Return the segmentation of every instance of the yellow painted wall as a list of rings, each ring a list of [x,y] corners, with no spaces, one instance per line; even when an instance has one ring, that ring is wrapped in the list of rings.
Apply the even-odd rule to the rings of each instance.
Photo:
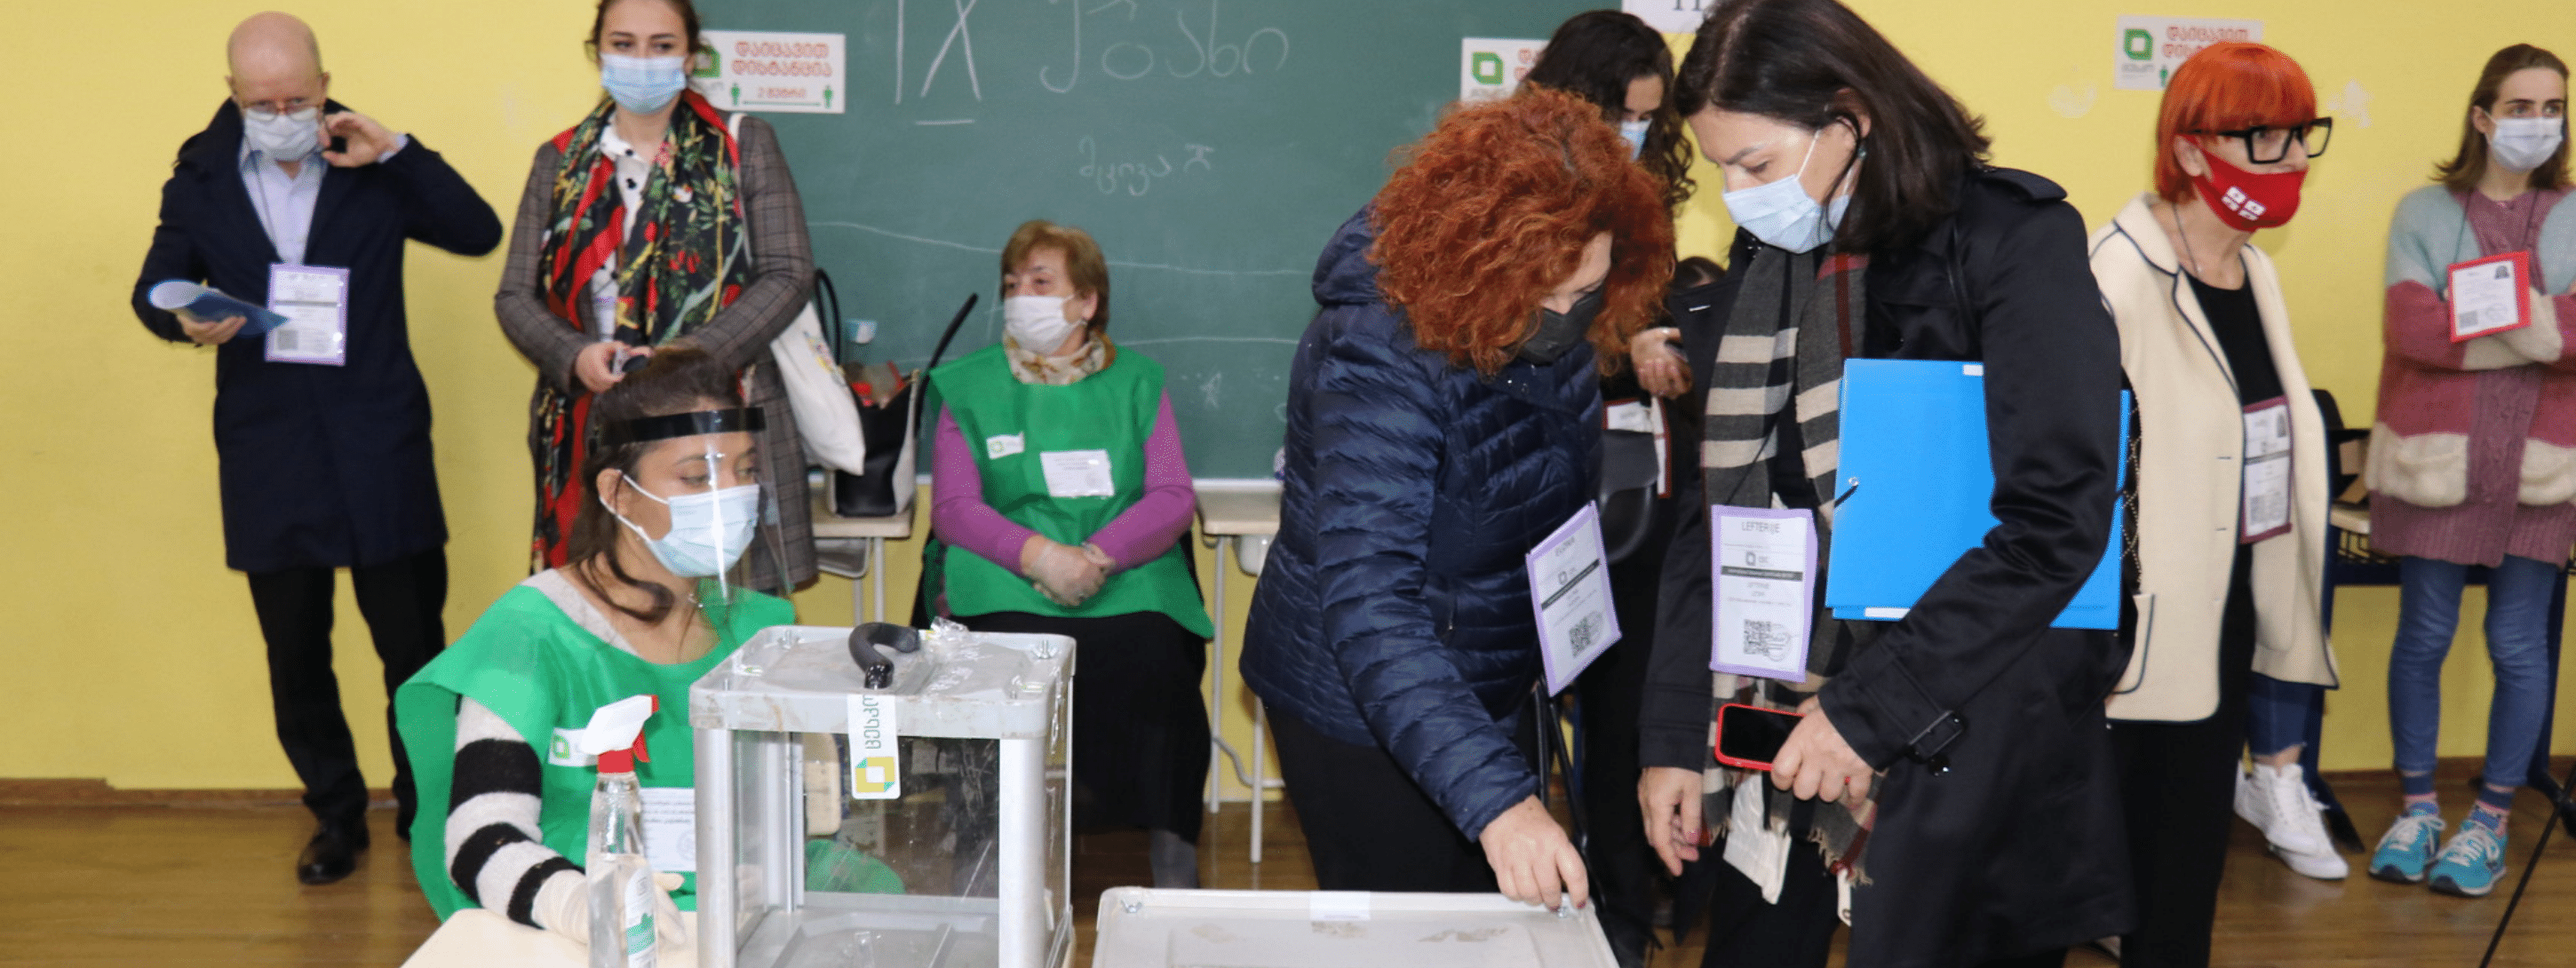
[[[230,0],[34,4],[17,12],[19,76],[51,82],[11,103],[15,150],[0,155],[0,259],[14,344],[0,367],[0,548],[10,559],[0,584],[0,650],[12,689],[0,712],[0,778],[101,777],[127,788],[257,788],[295,785],[270,731],[261,648],[243,579],[223,568],[210,429],[212,355],[149,338],[125,307],[173,150],[223,99],[222,39],[234,23],[267,4]],[[2576,12],[2509,0],[2461,0],[2434,11],[2392,0],[2291,0],[2144,10],[2091,0],[1998,0],[1970,5],[1864,0],[1859,8],[1992,124],[2000,161],[2058,178],[2097,224],[2145,182],[2154,94],[2109,90],[2112,18],[2124,11],[2264,18],[2271,40],[2303,59],[2344,126],[2295,226],[2263,237],[2282,265],[2311,377],[2337,392],[2355,420],[2369,413],[2376,368],[2380,246],[2388,211],[2456,132],[2457,104],[2485,54],[2515,40],[2569,43]],[[578,46],[590,5],[580,0],[452,0],[434,5],[342,0],[299,9],[319,33],[337,97],[440,150],[508,218],[535,144],[576,118],[597,94]],[[435,400],[440,479],[451,526],[450,636],[521,576],[530,482],[521,439],[531,369],[502,341],[488,309],[501,258],[464,259],[414,247],[409,282],[415,349]],[[2381,691],[2394,594],[2347,592],[2338,637],[2350,687],[2335,698],[2327,748],[2332,766],[2369,767],[2387,762]],[[376,664],[345,590],[338,642],[345,701],[373,783],[388,776]],[[2449,681],[2444,752],[2477,752],[2486,692],[2472,616]],[[847,622],[849,582],[829,577],[797,599],[804,622]],[[1686,245],[1714,251],[1723,237],[1712,176],[1685,229]],[[895,546],[888,589],[907,604],[917,545]],[[1239,690],[1223,703],[1239,748],[1250,732]],[[1234,580],[1226,626],[1238,631],[1251,582]]]

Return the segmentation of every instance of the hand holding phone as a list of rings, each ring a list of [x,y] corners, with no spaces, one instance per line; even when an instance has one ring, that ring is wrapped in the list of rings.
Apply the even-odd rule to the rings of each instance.
[[[1719,763],[1738,768],[1769,771],[1781,748],[1802,718],[1800,714],[1737,703],[1727,703],[1719,709],[1714,756]]]

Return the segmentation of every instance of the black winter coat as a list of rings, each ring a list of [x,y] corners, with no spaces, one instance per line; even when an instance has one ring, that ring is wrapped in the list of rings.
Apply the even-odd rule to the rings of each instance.
[[[1870,254],[1862,357],[1984,362],[1997,527],[1952,565],[1910,612],[1849,658],[1820,693],[1824,712],[1857,754],[1884,772],[1864,864],[1871,881],[1854,892],[1850,963],[1856,966],[1950,966],[2056,948],[2122,933],[2133,924],[2129,865],[2102,705],[2127,659],[2111,632],[2049,628],[2106,550],[2116,486],[2120,368],[2117,335],[2087,265],[2084,226],[2058,186],[2029,173],[1989,168],[1962,183],[1956,213],[1911,247]],[[1641,729],[1644,764],[1695,769],[1709,764],[1709,563],[1705,506],[1694,492],[1692,517],[1673,542]],[[1750,264],[1740,242],[1735,265]]]
[[[494,212],[457,173],[415,136],[389,160],[357,168],[326,167],[308,236],[306,262],[350,270],[346,365],[336,366],[267,362],[262,338],[234,338],[216,349],[214,420],[228,567],[247,572],[379,564],[439,546],[447,537],[434,474],[427,391],[408,344],[402,267],[406,240],[417,240],[461,255],[483,255],[497,246],[503,233]],[[181,145],[172,175],[163,186],[159,221],[132,295],[133,309],[149,331],[167,341],[188,341],[174,314],[153,307],[146,298],[151,286],[171,278],[200,282],[251,303],[266,303],[269,267],[279,260],[244,185],[238,160],[244,129],[238,109],[227,100],[204,130]]]
[[[1374,235],[1365,210],[1344,225],[1319,260],[1313,290],[1322,308],[1303,337],[1291,369],[1281,525],[1252,605],[1241,666],[1246,681],[1274,715],[1286,714],[1343,743],[1384,747],[1470,840],[1505,809],[1536,792],[1539,778],[1513,741],[1513,728],[1541,666],[1523,556],[1593,498],[1600,448],[1600,404],[1592,349],[1582,344],[1547,367],[1516,359],[1490,379],[1417,346],[1401,312],[1382,303],[1367,252]]]

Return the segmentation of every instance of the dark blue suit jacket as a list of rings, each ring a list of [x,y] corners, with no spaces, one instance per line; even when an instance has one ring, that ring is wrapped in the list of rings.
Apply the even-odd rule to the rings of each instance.
[[[503,232],[491,206],[416,136],[390,160],[360,168],[326,168],[309,234],[306,262],[350,270],[349,329],[345,367],[267,362],[262,338],[235,338],[217,349],[214,417],[228,566],[246,572],[379,564],[439,546],[447,537],[434,474],[427,390],[409,349],[403,289],[404,242],[411,238],[463,255],[481,255],[497,247]],[[163,192],[159,221],[132,296],[134,310],[148,329],[165,340],[186,341],[175,316],[150,306],[145,293],[156,283],[173,278],[200,282],[247,301],[266,302],[269,266],[279,259],[254,210],[238,166],[243,127],[238,109],[227,100],[204,130],[183,143]]]

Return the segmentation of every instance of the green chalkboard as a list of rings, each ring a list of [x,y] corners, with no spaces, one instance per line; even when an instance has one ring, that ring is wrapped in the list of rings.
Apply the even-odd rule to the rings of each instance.
[[[926,360],[942,326],[969,292],[985,297],[948,352],[951,360],[998,340],[998,251],[1016,224],[1037,217],[1081,227],[1095,234],[1111,262],[1112,339],[1163,364],[1193,475],[1203,478],[1269,477],[1281,441],[1287,373],[1295,343],[1315,310],[1309,289],[1314,260],[1333,230],[1384,184],[1390,151],[1424,134],[1460,91],[1462,37],[1545,39],[1564,18],[1600,3],[1577,0],[701,0],[707,29],[845,34],[846,114],[764,114],[777,127],[804,201],[818,263],[834,276],[847,318],[877,321],[874,342],[849,348],[850,358],[916,366]]]

